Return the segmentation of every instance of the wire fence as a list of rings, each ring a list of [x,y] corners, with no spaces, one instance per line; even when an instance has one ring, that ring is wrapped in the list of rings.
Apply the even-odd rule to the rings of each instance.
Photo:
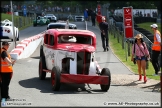
[[[113,36],[117,41],[117,42],[121,44],[123,50],[126,50],[126,59],[127,61],[127,56],[131,56],[131,51],[132,53],[131,49],[132,51],[132,46],[134,42],[134,41],[133,37],[132,39],[126,39],[124,35],[124,32],[119,30],[119,27],[115,26],[115,24],[110,23],[109,30],[109,32],[112,36],[113,34]],[[146,44],[150,54],[151,57],[152,53],[152,47],[153,43],[144,35],[140,32],[136,30],[134,30],[134,36],[138,35],[136,34],[141,34],[143,36],[143,40],[144,40]],[[162,63],[161,59],[161,55],[160,54],[158,61],[159,59],[159,61],[161,67],[161,61]],[[147,62],[147,64],[146,68],[148,69],[149,66],[149,62]]]

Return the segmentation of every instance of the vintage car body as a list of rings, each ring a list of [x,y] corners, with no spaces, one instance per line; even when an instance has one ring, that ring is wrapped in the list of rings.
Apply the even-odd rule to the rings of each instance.
[[[52,23],[48,24],[47,29],[47,30],[50,29],[59,28],[57,29],[61,28],[59,29],[65,29],[66,23],[67,22],[55,22],[57,23]],[[71,23],[69,23],[68,27],[69,25],[69,29],[77,29],[77,26],[75,24]]]
[[[33,25],[34,27],[38,25],[42,25],[40,26],[44,25],[48,25],[50,22],[50,20],[49,19],[44,17],[39,16],[34,20],[33,21]]]
[[[15,32],[14,30],[15,35],[13,35],[13,31],[12,22],[7,19],[3,20],[5,21],[1,21],[1,28],[2,34],[1,32],[2,36],[0,36],[0,39],[11,39],[12,42],[16,36],[16,41],[19,41],[19,29],[18,28],[14,26],[14,28]],[[15,36],[15,37],[14,38],[14,36]]]
[[[40,51],[39,72],[39,77],[41,80],[45,79],[46,75],[47,72],[51,72],[51,82],[53,90],[57,91],[60,87],[61,83],[70,83],[85,84],[83,83],[92,84],[100,84],[101,88],[103,91],[107,91],[109,89],[111,80],[111,76],[110,72],[108,68],[103,68],[102,70],[98,69],[95,58],[96,42],[96,37],[94,33],[90,31],[86,30],[82,30],[64,29],[50,29],[45,32],[44,37],[43,43],[41,46]]]
[[[57,21],[57,17],[53,14],[47,14],[43,17],[47,18],[51,21],[57,22],[55,21]]]

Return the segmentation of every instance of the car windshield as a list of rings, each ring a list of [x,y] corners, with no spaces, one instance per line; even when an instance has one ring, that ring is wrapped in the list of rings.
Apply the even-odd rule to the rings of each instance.
[[[1,22],[1,26],[12,26],[12,24],[3,22]]]
[[[65,25],[49,25],[48,29],[57,29],[55,28],[61,29],[65,29]]]
[[[52,14],[48,14],[45,16],[54,16]]]
[[[41,16],[37,17],[37,19],[44,19],[44,17],[39,17]]]
[[[62,35],[58,37],[58,43],[72,43],[81,44],[85,44],[92,45],[92,37],[91,36],[77,35]]]
[[[1,26],[4,26],[5,24],[6,23],[1,23]]]

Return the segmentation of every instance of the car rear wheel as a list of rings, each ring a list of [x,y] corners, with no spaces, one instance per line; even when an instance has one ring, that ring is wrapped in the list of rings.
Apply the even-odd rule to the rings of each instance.
[[[17,41],[19,41],[19,34],[18,32]]]
[[[46,72],[42,70],[45,69],[46,69],[45,58],[46,57],[40,57],[39,64],[39,78],[40,80],[44,80],[46,76]]]
[[[43,51],[43,45],[41,45],[40,48],[40,57],[44,56]]]
[[[46,25],[50,24],[48,23],[50,22],[46,21]]]
[[[34,27],[38,25],[36,24],[35,22],[33,25]]]
[[[51,73],[51,79],[52,89],[55,91],[59,91],[61,83],[60,82],[61,72],[59,68],[60,67],[54,66]]]
[[[111,81],[111,74],[109,69],[107,68],[103,68],[101,72],[101,75],[106,76],[108,76],[108,83],[109,84],[105,85],[100,84],[101,90],[107,92],[109,90]]]

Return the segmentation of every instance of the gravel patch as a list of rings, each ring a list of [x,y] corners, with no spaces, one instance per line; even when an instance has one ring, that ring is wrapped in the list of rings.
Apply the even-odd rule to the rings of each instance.
[[[145,84],[142,78],[142,81],[138,81],[139,76],[137,75],[131,75],[123,74],[125,75],[121,74],[111,74],[111,84],[119,85],[122,86],[137,87],[149,89],[152,89],[152,91],[160,92],[161,91],[160,80],[155,80],[147,78],[147,82]]]

